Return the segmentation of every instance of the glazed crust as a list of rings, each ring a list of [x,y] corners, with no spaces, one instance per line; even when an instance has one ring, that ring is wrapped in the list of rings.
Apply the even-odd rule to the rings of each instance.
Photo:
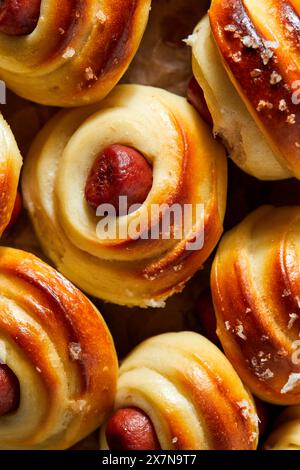
[[[278,158],[267,141],[262,131],[247,109],[246,105],[231,81],[222,61],[212,33],[209,19],[207,15],[198,24],[193,35],[189,39],[193,52],[193,72],[204,93],[205,99],[213,120],[214,133],[220,136],[227,148],[230,158],[244,171],[262,180],[274,180],[290,178],[292,174],[287,168],[286,164],[281,164]]]
[[[115,411],[121,408],[136,407],[144,411],[152,421],[162,450],[254,450],[257,444],[258,432],[258,420],[251,395],[247,392],[231,365],[222,353],[204,337],[192,332],[183,332],[161,335],[150,339],[142,343],[126,358],[121,366],[115,405]],[[107,449],[104,426],[101,433],[101,449]]]
[[[267,0],[213,0],[209,14],[213,35],[229,77],[274,151],[279,160],[295,177],[300,178],[300,141],[299,137],[300,127],[299,88],[300,71],[299,64],[300,4],[298,0],[283,1]]]
[[[108,94],[127,69],[138,47],[147,23],[151,0],[122,0],[101,2],[93,0],[42,0],[39,20],[36,28],[31,34],[23,36],[10,36],[0,33],[0,76],[14,92],[23,97],[42,104],[65,107],[82,105],[98,101]]]
[[[27,159],[23,179],[23,190],[25,202],[44,250],[62,273],[91,295],[122,305],[147,307],[164,306],[163,301],[172,294],[182,290],[186,282],[202,265],[213,250],[221,235],[226,202],[227,180],[226,158],[224,150],[220,144],[214,141],[209,129],[185,99],[162,90],[149,87],[124,85],[116,88],[108,98],[98,105],[58,114],[44,129],[37,138]],[[86,181],[96,156],[106,147],[117,143],[127,145],[141,152],[153,167],[153,186],[146,200],[139,211],[117,219],[118,227],[129,236],[110,239],[97,226],[100,219],[87,204],[84,195]],[[179,204],[191,204],[194,209],[191,227],[182,239],[156,239],[147,231],[158,225],[166,208],[162,210],[149,221],[153,204],[157,206]],[[136,239],[128,233],[128,228],[133,225],[137,215],[146,222],[141,231],[148,237]],[[188,246],[198,237],[200,241],[204,224],[204,245],[202,249],[191,251]],[[196,204],[205,203],[205,218],[195,210]]]
[[[0,418],[0,449],[66,449],[94,430],[102,423],[113,404],[117,373],[117,360],[111,336],[100,314],[83,294],[57,272],[33,255],[10,248],[0,248],[0,358],[16,375],[20,384],[20,404],[16,411]]]
[[[269,206],[264,206],[250,215],[238,226],[226,235],[221,242],[213,265],[211,283],[214,303],[216,311],[218,327],[217,332],[227,356],[232,363],[242,379],[252,392],[267,402],[284,405],[300,404],[299,333],[300,329],[299,314],[299,291],[300,228],[299,207],[276,208]]]
[[[0,237],[10,221],[14,206],[16,197],[20,171],[22,163],[22,158],[11,130],[6,122],[0,114]]]

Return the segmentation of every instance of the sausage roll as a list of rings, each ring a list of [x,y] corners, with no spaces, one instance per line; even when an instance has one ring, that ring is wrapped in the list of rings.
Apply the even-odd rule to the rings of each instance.
[[[300,450],[300,406],[291,406],[286,409],[282,414],[276,424],[275,428],[268,439],[264,445],[264,450]]]
[[[299,47],[300,7],[298,1],[292,0],[283,1],[271,0],[213,0],[209,14],[198,26],[189,41],[193,48],[193,64],[195,76],[204,92],[206,100],[214,122],[215,133],[220,134],[225,142],[234,161],[245,171],[263,180],[272,180],[294,177],[300,179],[300,129],[299,92],[300,88]]]
[[[212,270],[211,284],[218,325],[218,335],[227,356],[244,382],[255,395],[268,402],[281,405],[293,405],[300,404],[300,343],[299,339],[300,327],[300,210],[299,206],[275,208],[271,206],[265,206],[260,208],[246,218],[241,224],[225,235],[219,246]]]
[[[142,343],[126,358],[121,366],[117,390],[114,413],[101,431],[101,448],[115,450],[161,449],[166,450],[254,450],[257,444],[258,434],[258,419],[253,399],[245,388],[231,365],[221,351],[204,337],[196,333],[188,332],[170,333],[154,337]]]
[[[207,126],[185,99],[159,89],[134,85],[118,86],[101,104],[75,110],[61,112],[50,121],[36,139],[26,160],[23,181],[24,199],[42,246],[59,270],[83,290],[96,297],[121,305],[148,307],[162,307],[167,297],[182,290],[186,282],[202,265],[213,250],[221,235],[226,202],[227,172],[225,152],[221,145],[213,139]],[[120,198],[125,198],[132,211],[120,212]],[[115,217],[104,217],[112,209]]]
[[[13,134],[9,126],[0,113],[0,237],[3,232],[11,220],[16,198],[20,171],[22,164],[22,159]]]
[[[0,449],[66,449],[97,428],[107,416],[114,402],[117,374],[117,358],[110,334],[100,314],[87,298],[68,281],[52,268],[31,254],[9,248],[0,248],[0,425]]]
[[[14,92],[25,98],[42,104],[66,107],[83,105],[100,100],[111,91],[127,69],[138,47],[148,20],[151,0],[105,0],[100,2],[96,0],[16,0],[3,0],[0,6],[0,76]]]

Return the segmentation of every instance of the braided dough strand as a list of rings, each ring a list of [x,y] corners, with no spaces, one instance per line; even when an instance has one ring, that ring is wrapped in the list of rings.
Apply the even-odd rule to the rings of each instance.
[[[25,202],[44,250],[53,261],[59,270],[89,294],[114,303],[145,307],[159,305],[172,294],[182,290],[186,282],[201,266],[213,250],[221,234],[226,202],[227,176],[225,153],[221,145],[214,140],[207,127],[186,100],[159,89],[132,85],[118,86],[101,104],[68,112],[61,112],[45,127],[37,138],[26,161],[23,179],[23,190]],[[95,159],[106,147],[118,143],[137,149],[153,167],[153,185],[147,198],[138,211],[117,218],[117,228],[125,237],[108,237],[103,227],[99,229],[99,219],[85,201],[84,190],[86,181]],[[153,237],[149,230],[158,226],[168,208],[175,204],[183,211],[185,203],[193,208],[191,225],[181,239]],[[203,233],[204,227],[204,246],[197,250],[189,250],[189,243]],[[130,228],[141,219],[141,233],[147,236],[134,238],[130,233]],[[195,210],[198,204],[204,204],[204,216]],[[156,205],[160,211],[153,214],[152,208]],[[175,223],[170,221],[171,230]]]
[[[17,410],[0,418],[0,449],[64,449],[71,446],[97,428],[105,418],[113,403],[115,390],[117,369],[117,360],[111,336],[100,314],[89,301],[68,281],[53,269],[31,254],[8,248],[0,248],[0,359],[15,373],[20,385],[20,403]]]
[[[255,449],[257,444],[258,430],[258,420],[252,398],[245,389],[234,370],[223,354],[205,338],[192,332],[166,334],[149,339],[136,348],[124,361],[121,367],[115,405],[116,410],[123,408],[136,407],[142,410],[151,418],[162,450],[186,450]],[[105,429],[102,430],[101,447],[106,449]]]
[[[42,0],[39,19],[36,27],[31,34],[19,36],[0,34],[0,76],[15,93],[23,97],[42,104],[65,107],[82,105],[98,101],[108,94],[127,69],[138,47],[147,23],[151,0],[118,0],[114,2],[103,0]]]
[[[299,321],[300,277],[299,263],[300,255],[300,226],[299,207],[276,208],[269,206],[264,206],[250,215],[238,226],[226,235],[221,242],[213,266],[211,283],[218,324],[218,335],[227,356],[237,370],[243,380],[255,394],[265,401],[277,404],[295,405],[300,403],[300,386],[299,337],[300,325]]]

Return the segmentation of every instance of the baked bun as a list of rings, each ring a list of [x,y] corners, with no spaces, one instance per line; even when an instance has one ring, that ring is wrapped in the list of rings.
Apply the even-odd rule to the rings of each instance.
[[[65,107],[83,105],[98,101],[107,95],[121,78],[129,65],[138,47],[147,23],[151,0],[119,0],[111,1],[85,0],[78,2],[67,0],[18,0],[18,8],[13,0],[6,0],[0,7],[0,76],[13,91],[24,98],[43,104]]]
[[[113,404],[117,377],[117,359],[112,339],[101,315],[86,297],[56,271],[34,256],[28,253],[9,248],[0,248],[0,255],[0,390],[0,449],[66,449],[97,428],[106,417]]]
[[[246,390],[233,368],[221,351],[204,337],[192,332],[183,332],[179,333],[170,333],[154,337],[142,343],[126,358],[121,366],[115,404],[115,412],[101,431],[101,449],[108,449],[108,442],[112,448],[117,449],[117,440],[122,440],[122,433],[127,431],[126,448],[137,449],[141,438],[147,442],[146,435],[138,436],[139,431],[134,428],[138,424],[127,421],[125,431],[122,428],[122,420],[127,420],[131,413],[144,413],[144,418],[153,426],[157,441],[156,447],[166,450],[255,450],[258,438],[258,419],[252,397]]]
[[[167,297],[182,290],[187,280],[201,267],[213,250],[221,235],[226,202],[227,180],[226,158],[223,147],[214,140],[207,126],[185,99],[159,89],[134,85],[118,86],[101,104],[60,113],[49,122],[36,139],[26,160],[23,181],[24,200],[44,250],[60,271],[90,295],[121,305],[162,307]],[[103,194],[113,202],[123,190],[133,197],[140,197],[138,210],[116,218],[117,231],[110,237],[95,210]],[[191,224],[185,226],[184,236],[175,238],[177,219],[171,217],[169,227],[171,236],[163,238],[161,231],[157,236],[151,231],[162,227],[161,220],[175,203],[183,213],[185,203],[193,209]],[[140,235],[132,234],[131,227],[140,224]],[[205,214],[197,210],[198,204],[205,204]],[[159,212],[152,213],[155,204]],[[200,243],[204,231],[204,246]],[[116,169],[116,160],[120,165]],[[141,190],[144,195],[137,194]]]
[[[275,428],[268,439],[264,445],[264,450],[300,450],[300,406],[293,406],[289,407],[283,412],[275,426]]]
[[[299,305],[300,293],[300,210],[299,206],[276,208],[264,205],[246,218],[241,224],[225,235],[219,246],[212,270],[211,284],[218,325],[217,332],[225,352],[241,378],[254,394],[267,402],[282,405],[300,405],[300,343],[299,339],[300,327]]]
[[[201,21],[190,40],[193,50],[193,66],[195,76],[203,90],[208,106],[213,118],[215,133],[220,134],[225,142],[234,161],[245,171],[263,180],[273,180],[294,177],[300,179],[300,140],[299,81],[300,77],[298,64],[299,54],[298,49],[299,9],[295,2],[289,1],[285,2],[253,0],[213,0],[208,16]]]
[[[9,126],[0,113],[0,237],[10,221],[16,198],[19,178],[22,162],[22,158],[11,130]]]

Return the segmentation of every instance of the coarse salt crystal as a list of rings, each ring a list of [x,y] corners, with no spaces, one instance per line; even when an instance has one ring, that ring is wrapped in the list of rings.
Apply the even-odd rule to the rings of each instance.
[[[287,100],[281,99],[279,103],[279,107],[278,105],[279,110],[283,112],[287,110],[288,108],[286,101]]]
[[[296,116],[295,114],[291,114],[287,117],[286,122],[291,125],[295,124],[296,120]]]
[[[239,320],[238,323],[236,327],[236,331],[237,337],[238,335],[241,339],[246,340],[247,340],[247,337],[244,332],[244,328],[241,322]]]
[[[282,77],[278,72],[274,71],[273,71],[270,78],[270,83],[271,85],[275,85],[281,82],[282,81]]]
[[[300,380],[300,373],[291,373],[287,382],[281,390],[281,394],[285,394],[291,391],[299,384]]]
[[[72,58],[75,54],[76,53],[74,49],[70,47],[68,47],[62,56],[65,59]]]
[[[100,10],[96,13],[96,17],[99,22],[100,20],[100,23],[104,24],[107,20],[108,19],[104,12]]]
[[[81,359],[82,357],[82,351],[81,346],[79,343],[71,342],[69,345],[69,352],[70,356],[73,361],[77,361]]]
[[[289,314],[290,319],[288,323],[288,329],[291,329],[293,326],[295,322],[299,317],[300,316],[295,313],[290,313],[292,314]]]

